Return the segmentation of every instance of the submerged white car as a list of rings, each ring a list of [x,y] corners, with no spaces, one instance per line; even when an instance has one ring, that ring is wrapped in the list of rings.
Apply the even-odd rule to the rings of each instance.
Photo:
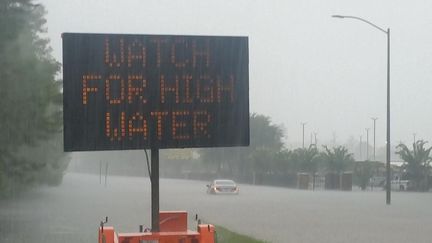
[[[236,183],[232,180],[224,179],[218,179],[213,181],[212,180],[211,184],[207,185],[207,193],[210,194],[235,194],[235,195],[239,194],[239,188]]]

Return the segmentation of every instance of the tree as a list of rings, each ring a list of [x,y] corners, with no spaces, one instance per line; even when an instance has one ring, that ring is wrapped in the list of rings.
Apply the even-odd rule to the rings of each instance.
[[[318,170],[318,164],[320,160],[319,152],[316,146],[312,144],[307,149],[305,148],[300,148],[296,149],[292,152],[291,159],[296,166],[297,170],[304,171],[308,172],[312,174],[312,184],[313,190],[315,187],[315,175]]]
[[[219,173],[236,173],[244,175],[252,172],[258,172],[262,173],[273,162],[267,158],[272,157],[267,154],[275,154],[281,151],[283,144],[282,140],[283,136],[283,131],[280,126],[272,124],[270,118],[266,116],[254,113],[250,115],[250,147],[220,148],[213,148],[201,149],[200,152],[201,159],[206,163],[216,164]],[[267,155],[260,155],[263,153]]]
[[[206,148],[204,149],[200,149],[199,151],[201,160],[206,164],[210,164],[216,168],[218,174],[224,174],[228,172],[228,171],[232,172],[232,166],[230,166],[231,162],[235,159],[236,155],[236,152],[231,148]]]
[[[61,89],[61,82],[55,80],[55,76],[61,66],[51,57],[51,50],[48,45],[49,39],[43,38],[45,19],[43,18],[45,11],[42,5],[34,4],[32,0],[2,0],[0,4],[0,96],[2,100],[0,107],[0,130],[2,134],[0,138],[0,193],[6,191],[13,184],[27,185],[37,183],[49,183],[41,173],[49,173],[46,171],[62,174],[67,161],[59,158],[65,157],[62,152],[54,151],[52,145],[48,150],[46,143],[54,143],[57,149],[61,149],[62,102]],[[31,156],[37,152],[33,149],[42,150],[41,156]]]
[[[334,147],[331,151],[327,146],[323,146],[325,150],[322,154],[322,157],[324,161],[325,161],[327,165],[327,169],[331,172],[339,173],[346,169],[348,166],[354,162],[353,154],[352,153],[348,153],[348,149],[343,146]]]
[[[283,131],[281,127],[277,125],[271,123],[270,117],[253,113],[250,117],[250,149],[254,150],[257,148],[265,148],[272,151],[276,152],[280,151],[283,145],[282,139],[283,137]]]
[[[263,178],[266,174],[268,175],[271,171],[271,167],[273,163],[275,155],[276,154],[272,151],[268,149],[264,148],[258,148],[254,150],[253,150],[250,155],[250,161],[248,165],[252,172],[252,176],[253,184],[262,184]]]
[[[282,174],[287,174],[296,170],[296,169],[292,160],[293,152],[289,150],[285,149],[283,149],[275,154],[274,157],[272,167],[271,165],[272,169],[275,173]]]
[[[308,148],[298,148],[293,151],[291,157],[298,170],[303,171],[315,173],[318,169],[317,165],[319,152],[315,145],[311,144]]]
[[[428,179],[430,172],[430,165],[432,158],[430,154],[432,147],[426,148],[425,146],[427,142],[422,140],[417,140],[413,145],[413,149],[411,150],[403,143],[399,144],[396,148],[397,148],[396,154],[398,154],[402,160],[404,160],[406,163],[405,167],[408,179],[411,179],[414,183],[414,188],[418,190],[428,190]]]

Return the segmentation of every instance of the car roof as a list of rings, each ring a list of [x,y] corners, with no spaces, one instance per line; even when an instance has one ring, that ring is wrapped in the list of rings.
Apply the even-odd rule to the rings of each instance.
[[[212,181],[216,183],[217,182],[225,182],[236,183],[232,180],[228,179],[215,179],[217,180]]]

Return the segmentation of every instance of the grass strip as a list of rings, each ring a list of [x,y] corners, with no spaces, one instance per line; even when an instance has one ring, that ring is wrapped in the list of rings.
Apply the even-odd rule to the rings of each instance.
[[[216,225],[215,227],[216,231],[216,237],[217,243],[267,243],[264,241],[258,240],[250,237],[233,232],[221,226]]]

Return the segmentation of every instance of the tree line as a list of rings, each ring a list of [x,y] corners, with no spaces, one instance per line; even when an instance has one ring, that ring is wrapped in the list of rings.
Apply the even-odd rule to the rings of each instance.
[[[44,25],[46,21],[44,17],[45,11],[42,5],[34,3],[30,0],[6,0],[0,2],[0,131],[0,196],[10,195],[30,186],[41,184],[55,185],[60,183],[68,161],[67,156],[63,153],[62,132],[62,82],[54,77],[60,69],[60,64],[52,57],[48,39],[42,36],[46,31]]]
[[[218,176],[232,177],[242,182],[264,184],[271,184],[295,186],[298,173],[309,173],[313,179],[317,173],[324,175],[329,173],[338,174],[349,171],[353,173],[353,182],[364,190],[370,185],[372,177],[385,175],[385,164],[377,161],[355,161],[353,154],[344,146],[329,147],[325,145],[321,147],[312,144],[308,147],[295,148],[291,150],[284,148],[282,140],[284,132],[280,126],[272,124],[269,117],[253,113],[250,117],[250,131],[251,143],[249,147],[243,148],[219,148],[203,149],[199,151],[201,163]],[[412,149],[402,143],[396,147],[396,152],[404,162],[400,169],[392,168],[392,172],[397,173],[400,178],[410,180],[412,184],[411,190],[426,191],[431,187],[431,164],[432,158],[430,154],[432,147],[426,147],[427,141],[419,140],[414,143]],[[378,186],[384,187],[385,183]]]
[[[261,183],[264,177],[281,178],[281,184],[295,184],[294,181],[298,172],[306,172],[314,175],[319,172],[326,172],[339,173],[352,168],[354,161],[353,153],[349,153],[348,149],[343,146],[330,147],[324,146],[320,149],[314,144],[304,148],[298,148],[291,150],[284,148],[283,143],[283,129],[279,126],[271,123],[270,118],[264,115],[255,114],[251,114],[250,119],[250,133],[251,141],[249,147],[241,148],[221,148],[201,149],[199,152],[202,163],[221,176],[230,176],[242,181],[248,182]]]

